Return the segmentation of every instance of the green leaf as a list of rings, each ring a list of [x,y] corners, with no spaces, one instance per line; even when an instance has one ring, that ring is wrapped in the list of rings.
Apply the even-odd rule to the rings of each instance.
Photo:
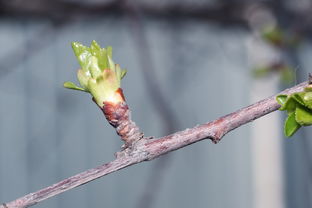
[[[91,42],[90,49],[91,49],[92,55],[97,56],[98,56],[101,49],[100,45],[94,40]]]
[[[114,71],[115,71],[115,64],[112,59],[111,57],[107,56],[108,64],[108,68]]]
[[[105,49],[107,50],[107,54],[111,59],[112,57],[112,48],[113,47],[109,46]]]
[[[84,72],[83,70],[79,69],[77,73],[77,77],[79,82],[83,89],[84,88],[87,92],[88,90],[88,79],[92,77],[91,76],[89,72]]]
[[[80,87],[79,87],[75,84],[71,82],[65,82],[63,85],[65,88],[77,90],[87,92],[86,90]]]
[[[297,103],[295,99],[293,98],[294,97],[288,96],[284,104],[284,105],[281,106],[279,110],[283,111],[286,110],[287,110],[288,114],[295,111],[295,110]]]
[[[120,86],[121,78],[126,75],[126,71],[122,71],[119,65],[114,63],[112,59],[112,47],[102,48],[96,41],[92,41],[90,47],[87,47],[78,42],[73,42],[72,45],[75,54],[81,66],[81,70],[78,70],[77,77],[81,87],[79,87],[69,81],[63,85],[68,88],[88,92],[92,95],[94,99],[99,106],[103,107],[104,102],[115,102],[115,103],[124,101],[117,91]]]
[[[295,116],[296,122],[303,126],[312,125],[312,111],[310,109],[306,108],[303,106],[298,106],[296,109]]]
[[[91,56],[93,57],[90,57],[88,67],[87,66],[88,70],[89,71],[90,71],[92,78],[96,79],[100,76],[101,76],[102,71],[101,70],[99,67],[98,60],[95,56]]]
[[[291,95],[290,96],[296,101],[300,104],[303,105],[305,105],[305,103],[303,99],[305,92],[298,92],[300,93],[295,93]]]
[[[312,110],[312,92],[306,92],[303,98],[305,105],[305,106],[311,110]]]
[[[288,96],[286,95],[278,95],[276,98],[277,102],[282,106],[284,105],[286,101]]]
[[[122,80],[127,73],[127,70],[125,69],[121,71],[121,78]]]
[[[303,90],[306,92],[312,92],[312,84],[310,84]]]
[[[312,92],[305,92],[307,91],[304,92],[294,93],[292,96],[297,102],[306,107],[312,110]]]
[[[120,64],[115,64],[115,71],[116,77],[119,81],[120,83],[121,79],[121,69],[119,65]]]
[[[98,60],[98,65],[100,69],[100,70],[104,71],[103,70],[108,68],[108,64],[107,51],[105,48],[101,48],[99,44],[94,40],[93,40],[91,44],[90,48],[92,55],[96,57]]]
[[[298,124],[295,118],[295,112],[293,112],[289,114],[285,122],[284,128],[284,132],[287,137],[291,137],[301,126],[299,123]]]
[[[104,105],[103,101],[105,101],[105,93],[102,92],[108,91],[107,90],[103,84],[99,84],[103,82],[103,78],[102,80],[96,80],[91,78],[91,79],[88,80],[88,87],[89,85],[90,92],[92,95],[97,104],[101,107],[105,106]]]
[[[89,48],[85,46],[78,42],[72,42],[72,47],[80,65],[84,71],[85,71],[89,70],[87,69],[90,57],[91,57],[91,53]]]

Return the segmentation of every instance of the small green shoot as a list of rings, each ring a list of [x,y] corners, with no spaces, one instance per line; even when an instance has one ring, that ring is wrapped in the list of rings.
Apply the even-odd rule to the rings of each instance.
[[[120,83],[122,78],[126,75],[126,70],[122,70],[119,65],[114,63],[112,59],[112,47],[102,48],[100,46],[96,41],[92,41],[91,46],[89,47],[85,46],[78,42],[73,42],[72,47],[76,56],[81,67],[77,72],[77,76],[80,86],[78,86],[71,82],[65,82],[63,87],[71,89],[87,92],[91,94],[96,102],[100,107],[103,107],[105,102],[110,102],[117,103],[123,101],[122,97],[117,92],[120,87]]]
[[[276,98],[277,101],[281,106],[279,110],[284,111],[286,111],[288,116],[285,122],[284,128],[284,132],[287,137],[291,137],[301,126],[307,126],[312,125],[312,97],[311,86],[309,86],[302,92],[294,93],[290,95],[278,95]]]

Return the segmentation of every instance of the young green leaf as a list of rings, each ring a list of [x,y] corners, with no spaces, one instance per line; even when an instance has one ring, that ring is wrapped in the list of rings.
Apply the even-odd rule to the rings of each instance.
[[[306,92],[312,92],[312,84],[310,84],[303,90]]]
[[[88,90],[88,81],[91,77],[91,74],[89,72],[85,72],[81,69],[79,69],[77,73],[77,77],[79,82],[83,89],[84,88],[87,92]]]
[[[98,64],[100,69],[103,70],[109,68],[108,63],[108,57],[106,56],[109,56],[107,52],[107,48],[101,48],[99,44],[94,40],[93,40],[91,44],[90,48],[92,55],[96,57],[98,60]],[[110,53],[110,58],[112,55],[112,53]]]
[[[288,116],[285,122],[284,131],[286,136],[289,137],[293,135],[301,126],[307,126],[312,125],[312,89],[310,84],[309,86],[304,89],[304,91],[295,93],[288,95],[278,95],[276,98],[277,102],[282,106],[278,109],[281,110],[286,110],[288,114]]]
[[[303,97],[304,103],[305,101],[305,106],[309,108],[311,111],[312,109],[312,92],[308,92],[310,91],[306,92],[304,96]]]
[[[288,96],[286,100],[282,106],[281,106],[279,110],[283,111],[286,110],[287,110],[287,112],[288,114],[295,111],[295,110],[297,103],[295,99],[291,96]]]
[[[82,67],[83,71],[87,71],[88,61],[91,56],[91,53],[89,48],[85,46],[78,42],[72,42],[72,47],[75,54],[81,67]]]
[[[121,78],[122,80],[127,73],[127,70],[125,69],[121,71]]]
[[[284,132],[287,137],[291,137],[301,126],[299,123],[298,124],[295,118],[295,112],[293,112],[289,114],[285,122],[284,128]]]
[[[66,87],[72,89],[88,92],[93,96],[93,98],[100,107],[103,107],[105,102],[111,102],[115,103],[124,102],[124,98],[120,94],[120,84],[121,80],[126,74],[124,70],[122,71],[119,65],[114,63],[112,59],[112,47],[102,48],[96,41],[92,41],[90,47],[87,47],[78,42],[73,42],[72,45],[75,54],[80,64],[82,69],[78,70],[77,76],[81,87],[76,86],[74,83],[68,82],[63,85]]]
[[[79,87],[73,83],[71,82],[66,82],[63,84],[65,88],[77,90],[86,92],[86,90],[80,87]]]
[[[98,60],[95,56],[91,56],[93,57],[90,57],[88,66],[88,70],[91,74],[92,78],[93,78],[97,79],[100,75],[101,76],[102,71],[99,67]]]
[[[113,47],[109,46],[106,48],[107,54],[110,58],[112,58],[112,48]]]
[[[295,93],[291,95],[290,96],[297,102],[301,105],[305,105],[305,103],[303,99],[305,92],[298,92],[300,93]]]
[[[286,95],[278,95],[276,98],[277,102],[282,106],[284,105],[286,101],[288,96]]]
[[[295,116],[296,122],[303,126],[312,125],[312,110],[309,109],[303,106],[298,106],[296,109]]]

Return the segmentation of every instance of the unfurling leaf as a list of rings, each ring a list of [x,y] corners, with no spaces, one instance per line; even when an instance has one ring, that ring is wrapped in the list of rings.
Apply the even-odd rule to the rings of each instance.
[[[294,93],[290,95],[278,95],[276,98],[277,102],[282,106],[278,109],[282,111],[287,111],[288,116],[285,122],[284,131],[285,135],[288,137],[292,136],[301,126],[307,126],[312,125],[312,93],[310,89],[310,87],[306,87],[303,92],[300,92]]]
[[[122,80],[127,73],[127,69],[126,71],[125,69],[121,71],[121,78]]]
[[[85,91],[85,89],[84,89],[80,87],[79,87],[73,83],[71,82],[65,82],[64,85],[65,88],[77,90],[81,91]]]
[[[120,66],[114,63],[112,59],[112,47],[102,48],[96,41],[92,41],[90,47],[87,47],[78,42],[73,42],[72,47],[76,56],[81,67],[78,71],[77,76],[80,86],[78,86],[71,82],[64,83],[64,87],[77,90],[88,92],[92,95],[97,104],[101,107],[103,107],[105,102],[113,102],[118,103],[124,101],[123,97],[119,95],[118,91],[120,87],[120,83],[121,79],[125,76],[127,70],[121,70]]]
[[[298,124],[295,118],[295,112],[293,112],[289,114],[285,122],[284,131],[284,132],[287,137],[291,137],[301,126],[302,125]]]
[[[309,109],[303,106],[298,106],[296,109],[296,116],[295,118],[298,123],[303,126],[305,126],[312,125],[312,110]]]
[[[276,98],[277,102],[281,105],[283,106],[287,99],[287,95],[278,95]]]

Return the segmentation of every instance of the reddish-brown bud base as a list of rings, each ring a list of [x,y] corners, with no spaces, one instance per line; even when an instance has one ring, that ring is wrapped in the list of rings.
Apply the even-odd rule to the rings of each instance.
[[[117,133],[122,139],[126,143],[126,147],[131,146],[131,144],[143,138],[143,134],[132,120],[131,121],[130,115],[130,111],[126,102],[113,103],[111,102],[104,102],[104,107],[100,109],[102,110],[108,122],[116,129]],[[123,96],[122,91],[118,91],[122,94]]]
[[[125,102],[121,102],[117,104],[109,102],[104,102],[104,106],[102,109],[103,112],[106,118],[111,125],[115,128],[119,127],[118,126],[118,122],[119,124],[121,120],[128,120],[129,118],[128,113],[127,113],[129,109],[128,110],[128,106]]]

